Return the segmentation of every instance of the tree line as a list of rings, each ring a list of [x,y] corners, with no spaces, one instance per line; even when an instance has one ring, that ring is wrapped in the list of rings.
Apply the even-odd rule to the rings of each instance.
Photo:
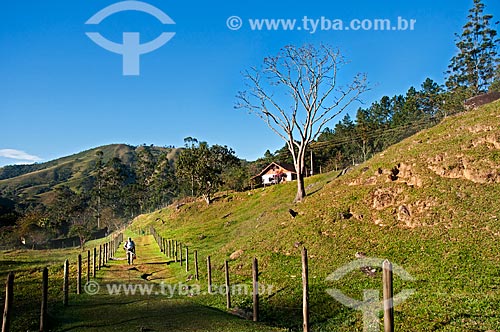
[[[347,115],[332,128],[322,128],[330,120],[355,103],[364,92],[370,89],[364,74],[358,74],[350,82],[338,83],[338,73],[346,62],[337,49],[323,45],[286,46],[277,55],[265,58],[261,67],[253,67],[242,74],[247,88],[238,94],[236,108],[242,108],[258,116],[279,137],[285,142],[285,147],[273,154],[268,150],[266,159],[276,158],[294,164],[297,175],[297,194],[294,201],[301,201],[306,196],[302,177],[319,169],[330,170],[365,161],[375,153],[379,152],[424,128],[434,125],[446,116],[464,111],[464,101],[471,97],[500,88],[500,69],[497,32],[492,24],[493,15],[483,13],[486,5],[480,0],[473,0],[473,6],[470,10],[461,34],[456,34],[457,54],[450,60],[443,87],[428,78],[422,84],[419,91],[411,87],[405,95],[385,96],[367,108],[359,108],[354,119]],[[309,159],[311,152],[317,157]]]

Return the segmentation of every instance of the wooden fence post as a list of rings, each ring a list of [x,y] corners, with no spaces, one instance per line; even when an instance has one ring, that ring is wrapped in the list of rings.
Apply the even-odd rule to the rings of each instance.
[[[259,307],[259,295],[258,274],[258,262],[257,258],[253,258],[252,274],[253,278],[253,321],[256,322],[258,321]]]
[[[198,282],[199,278],[199,274],[198,259],[198,254],[196,249],[194,252],[195,269],[195,278]]]
[[[63,296],[63,305],[66,306],[68,305],[68,301],[69,285],[69,263],[68,259],[66,259],[64,265],[64,272],[63,291],[64,295]]]
[[[77,287],[76,292],[77,294],[81,294],[82,287],[81,286],[82,268],[82,257],[80,253],[78,256],[77,277]]]
[[[48,330],[47,325],[47,313],[48,291],[48,269],[46,266],[43,270],[42,279],[42,300],[41,305],[40,322],[40,326],[39,328],[40,332],[43,332]]]
[[[91,253],[89,249],[87,252],[87,279],[86,281],[87,283],[90,282],[91,265]]]
[[[185,252],[186,258],[185,256],[186,272],[190,271],[189,270],[189,250],[187,246],[185,248]]]
[[[231,297],[230,286],[229,273],[228,261],[226,259],[224,264],[225,266],[225,286],[227,305],[227,309],[230,309],[231,307]]]
[[[208,293],[211,294],[212,292],[212,280],[211,267],[210,256],[207,256],[207,275],[208,289]]]
[[[176,239],[175,242],[174,252],[175,260],[175,264],[178,260],[178,243]]]
[[[102,245],[99,245],[99,261],[98,268],[100,271],[102,264]]]
[[[303,295],[303,332],[310,332],[309,325],[309,307],[308,284],[308,262],[307,249],[303,246],[302,253],[302,273]]]
[[[387,260],[385,260],[382,265],[383,269],[383,292],[384,314],[384,332],[394,332],[394,319],[393,296],[393,275],[392,264]]]
[[[183,258],[182,247],[182,243],[179,243],[179,247],[180,261],[180,265],[182,268],[183,262]]]
[[[171,256],[171,246],[170,239],[168,239],[167,242],[167,257],[170,258]]]
[[[94,247],[93,252],[93,258],[92,263],[93,261],[92,267],[93,265],[92,270],[93,271],[92,274],[93,278],[97,277],[96,276],[96,261],[97,249],[98,248]]]
[[[12,308],[13,298],[14,273],[11,271],[8,275],[6,283],[5,302],[3,317],[2,330],[2,332],[9,332],[10,330],[10,321]]]

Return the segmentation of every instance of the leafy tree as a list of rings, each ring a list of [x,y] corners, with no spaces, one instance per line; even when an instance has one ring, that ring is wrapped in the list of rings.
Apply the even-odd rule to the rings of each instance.
[[[222,180],[224,184],[223,188],[236,191],[243,191],[250,186],[250,179],[252,175],[249,170],[248,166],[242,162],[240,163],[235,163],[234,165],[230,165],[225,168],[221,174]]]
[[[484,5],[481,0],[474,0],[474,6],[469,10],[468,21],[463,27],[461,35],[456,34],[456,45],[459,51],[451,60],[448,72],[448,78],[446,84],[449,89],[453,91],[460,87],[465,87],[468,92],[466,96],[476,95],[486,91],[493,80],[495,75],[495,69],[498,62],[497,46],[498,42],[496,30],[491,27],[490,22],[493,16],[489,14],[484,14]]]
[[[178,189],[177,180],[175,176],[175,172],[168,157],[168,153],[164,151],[160,156],[157,161],[153,175],[152,175],[150,187],[152,192],[151,196],[153,205],[157,208],[159,208],[166,204],[169,204],[178,193]]]
[[[239,162],[238,158],[234,155],[234,151],[226,146],[214,145],[210,147],[207,142],[201,142],[197,143],[193,142],[192,146],[183,150],[180,154],[176,164],[176,174],[183,181],[192,183],[192,192],[203,197],[207,204],[211,203],[213,194],[218,190],[223,183],[222,174],[225,168],[230,167]]]
[[[102,189],[103,157],[104,153],[100,150],[99,149],[96,153],[96,155],[97,159],[95,169],[96,167],[96,186],[94,192],[96,196],[96,208],[97,228],[100,229],[101,227],[101,211]]]
[[[123,163],[120,158],[114,157],[107,162],[104,168],[102,176],[102,189],[101,187],[103,204],[107,211],[107,218],[109,221],[124,217],[126,213],[127,201],[126,189],[132,176],[131,176],[130,171]]]
[[[2,192],[0,192],[0,228],[6,226],[10,226],[14,225],[20,216],[20,215],[16,210],[16,202],[12,200],[8,199],[4,197]]]
[[[195,152],[194,152],[197,147],[199,142],[196,138],[188,137],[184,139],[186,149],[189,151],[184,153],[185,149],[179,156],[180,161],[177,162],[176,173],[177,171],[177,176],[182,178],[184,183],[189,183],[190,187],[190,194],[193,198],[197,192],[196,183],[197,169],[193,166],[197,164],[197,156]],[[180,165],[181,169],[178,169]]]
[[[345,167],[356,161],[365,161],[375,153],[379,152],[424,128],[432,126],[448,112],[444,101],[445,95],[442,88],[432,80],[428,78],[422,83],[420,91],[411,86],[405,95],[396,95],[392,97],[385,96],[373,103],[368,108],[361,108],[357,111],[355,122],[347,115],[335,125],[334,129],[325,128],[316,141],[310,146],[314,150],[315,164],[321,165],[323,170],[336,170],[340,167]]]
[[[28,212],[22,217],[17,221],[17,230],[19,236],[25,245],[31,244],[33,249],[37,246],[46,242],[55,235],[54,231],[50,226],[49,220],[46,215],[38,212]]]
[[[69,232],[69,236],[78,236],[80,240],[80,245],[82,248],[84,244],[90,237],[93,229],[95,229],[94,218],[91,207],[89,206],[90,198],[83,193],[79,194],[75,192],[66,186],[61,186],[56,189],[56,196],[52,205],[51,213],[51,217],[61,224],[66,223],[70,225]]]
[[[149,147],[143,146],[137,155],[137,161],[135,169],[136,178],[135,189],[137,192],[137,197],[141,213],[151,208],[150,201],[152,194],[152,190],[151,185],[153,178],[155,168],[156,160]]]
[[[369,153],[373,152],[373,147],[370,138],[372,137],[370,133],[372,132],[373,125],[370,118],[371,118],[369,110],[359,109],[356,115],[356,134],[359,138],[359,145],[362,155],[364,161],[366,161]]]
[[[277,56],[265,58],[262,69],[253,68],[244,74],[246,80],[247,90],[239,93],[236,108],[245,109],[261,118],[285,143],[292,157],[297,175],[297,192],[294,201],[302,201],[306,194],[304,184],[306,152],[309,146],[319,135],[327,123],[358,99],[361,94],[367,90],[366,75],[357,74],[348,85],[342,85],[339,81],[338,71],[346,62],[344,58],[339,51],[326,46],[317,47],[307,45],[302,47],[288,46],[284,47]]]

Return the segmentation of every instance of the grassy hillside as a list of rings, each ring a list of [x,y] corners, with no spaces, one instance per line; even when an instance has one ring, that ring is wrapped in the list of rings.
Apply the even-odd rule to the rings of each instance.
[[[65,248],[67,249],[47,250],[12,250],[0,251],[0,280],[4,283],[9,272],[13,272],[15,276],[14,283],[14,288],[13,311],[11,325],[11,331],[33,331],[38,330],[40,314],[41,286],[43,268],[47,266],[49,275],[49,283],[48,288],[49,294],[48,303],[50,320],[53,321],[52,312],[62,303],[63,295],[62,284],[63,286],[63,270],[64,262],[67,258],[70,263],[70,299],[74,298],[76,279],[76,265],[78,254],[82,254],[84,263],[87,253],[75,248]],[[109,241],[111,237],[90,241],[87,244],[89,249]],[[5,298],[5,286],[0,289],[0,297],[2,305]]]
[[[103,151],[103,162],[105,163],[109,160],[116,157],[120,158],[125,165],[133,165],[136,160],[136,156],[142,147],[136,147],[123,144],[113,144],[95,148],[45,163],[30,165],[23,165],[7,166],[0,169],[0,192],[4,196],[15,197],[22,201],[37,200],[44,202],[48,200],[54,188],[60,185],[66,185],[73,189],[77,189],[95,170],[96,156],[97,151]],[[157,153],[167,150],[166,148],[156,147],[152,150]],[[176,154],[173,148],[169,155],[169,158],[175,158]]]
[[[192,250],[198,250],[201,258],[211,255],[214,268],[214,283],[223,283],[222,262],[239,249],[244,253],[230,261],[231,274],[236,275],[234,282],[249,282],[251,275],[251,257],[258,257],[261,270],[261,282],[275,287],[273,294],[264,297],[262,307],[264,319],[277,325],[299,330],[301,321],[300,247],[307,246],[310,255],[311,313],[314,331],[362,331],[362,313],[345,307],[328,295],[326,289],[335,288],[361,301],[364,289],[378,289],[381,294],[380,269],[373,278],[357,270],[338,281],[328,283],[325,278],[337,269],[354,260],[356,252],[364,252],[369,257],[387,258],[405,269],[416,280],[409,282],[396,277],[394,294],[404,289],[416,289],[415,293],[395,309],[397,329],[403,331],[495,331],[500,325],[500,221],[500,101],[477,110],[446,119],[443,123],[403,141],[340,177],[335,173],[324,174],[308,178],[306,182],[308,196],[304,203],[292,204],[295,191],[295,182],[242,193],[221,194],[211,207],[199,202],[169,208],[136,218],[133,227],[153,225],[164,237],[180,240]],[[222,309],[225,304],[223,297],[199,296],[196,300]],[[249,297],[235,297],[236,304],[242,308],[249,308]],[[179,279],[187,277],[181,268],[174,267]],[[291,208],[299,214],[294,219],[287,211]],[[207,276],[202,264],[202,281]]]

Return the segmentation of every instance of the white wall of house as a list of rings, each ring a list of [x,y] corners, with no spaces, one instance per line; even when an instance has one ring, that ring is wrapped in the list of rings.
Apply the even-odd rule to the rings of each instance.
[[[262,180],[263,184],[270,184],[275,182],[273,182],[274,178],[274,174],[266,174],[262,176]]]
[[[262,177],[262,181],[264,185],[269,184],[274,184],[275,182],[275,178],[276,174],[264,174]],[[287,173],[284,173],[286,182],[291,181],[293,180],[292,173],[293,172],[286,172]]]

